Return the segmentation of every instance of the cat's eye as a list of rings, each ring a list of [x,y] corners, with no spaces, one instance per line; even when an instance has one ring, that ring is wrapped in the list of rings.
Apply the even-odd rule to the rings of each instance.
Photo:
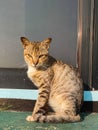
[[[28,55],[29,57],[33,57],[29,54]]]
[[[39,55],[39,58],[43,57],[45,55]]]
[[[27,54],[25,55],[32,58],[33,57],[29,54]]]

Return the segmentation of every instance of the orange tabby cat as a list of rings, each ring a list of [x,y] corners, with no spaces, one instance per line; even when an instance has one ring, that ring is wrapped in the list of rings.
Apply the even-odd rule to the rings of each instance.
[[[83,94],[83,88],[82,81],[78,72],[74,67],[68,65],[63,63],[63,62],[57,60],[51,56],[49,54],[48,50],[52,39],[50,38],[47,39],[41,42],[32,42],[27,39],[28,38],[22,37],[21,36],[21,40],[23,44],[24,52],[24,58],[28,66],[28,69],[27,74],[30,79],[37,87],[39,91],[38,99],[37,100],[32,115],[27,117],[27,121],[46,122],[75,122],[80,121],[80,117],[79,113],[82,102]],[[54,113],[48,113],[47,109],[47,105],[48,105],[52,108],[53,112]]]

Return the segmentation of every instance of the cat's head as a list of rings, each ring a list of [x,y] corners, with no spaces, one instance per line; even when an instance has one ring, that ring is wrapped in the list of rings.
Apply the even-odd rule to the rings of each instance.
[[[38,67],[45,66],[45,65],[48,60],[48,52],[51,40],[53,39],[49,38],[48,38],[44,40],[41,42],[34,42],[36,41],[32,42],[27,39],[28,38],[22,37],[20,38],[23,45],[24,51],[24,58],[26,62],[29,66]]]

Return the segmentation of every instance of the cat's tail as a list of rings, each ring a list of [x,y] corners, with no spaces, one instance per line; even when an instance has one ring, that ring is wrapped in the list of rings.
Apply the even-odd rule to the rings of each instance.
[[[65,122],[63,123],[72,122],[79,122],[81,119],[80,115],[73,116],[69,115],[65,114],[67,115],[50,115],[44,116],[44,115],[39,118],[39,122],[49,122],[54,123],[63,122],[61,123]]]

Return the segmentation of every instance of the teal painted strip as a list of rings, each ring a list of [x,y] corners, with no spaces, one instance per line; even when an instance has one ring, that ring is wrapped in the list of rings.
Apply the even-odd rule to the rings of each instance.
[[[17,99],[21,99],[32,100],[36,100],[38,96],[38,90],[34,90],[20,89],[2,89],[1,87],[0,92],[0,98],[4,98]],[[98,101],[98,91],[84,91],[84,101]]]
[[[38,91],[37,90],[33,90],[19,89],[0,89],[0,98],[4,98],[17,99],[23,99],[32,100],[36,100],[37,99]]]
[[[84,91],[84,101],[98,101],[98,91]]]

